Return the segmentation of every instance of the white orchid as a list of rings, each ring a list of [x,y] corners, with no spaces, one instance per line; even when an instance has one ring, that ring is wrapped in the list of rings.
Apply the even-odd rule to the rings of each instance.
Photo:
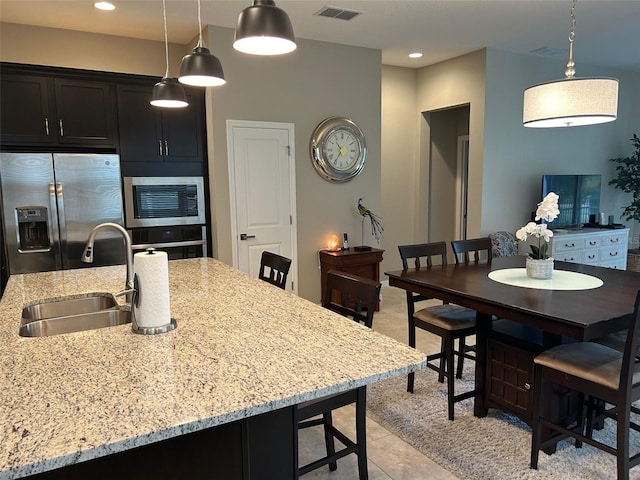
[[[557,218],[559,214],[558,202],[559,196],[553,192],[546,195],[542,202],[539,203],[536,212],[535,220],[544,220],[548,222],[551,222]]]
[[[529,236],[533,236],[538,238],[538,245],[530,245],[531,251],[529,256],[534,259],[545,259],[549,257],[546,254],[548,248],[547,244],[553,236],[553,232],[548,228],[546,223],[539,224],[534,222],[530,222],[516,231],[516,237],[518,241],[526,241]],[[558,203],[559,196],[551,191],[538,205],[535,220],[544,220],[549,223],[556,219],[559,214]],[[541,244],[541,238],[546,242]]]

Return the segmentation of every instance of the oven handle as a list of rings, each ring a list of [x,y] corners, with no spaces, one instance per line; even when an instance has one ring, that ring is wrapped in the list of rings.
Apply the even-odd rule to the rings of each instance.
[[[189,246],[206,245],[206,240],[195,240],[193,241],[186,241],[172,242],[160,243],[140,244],[136,244],[132,245],[132,250],[145,250],[148,248],[161,248],[182,247]]]

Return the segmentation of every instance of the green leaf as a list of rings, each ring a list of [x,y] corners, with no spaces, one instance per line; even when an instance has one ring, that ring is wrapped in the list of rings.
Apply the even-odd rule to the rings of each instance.
[[[540,247],[539,252],[539,259],[543,259],[547,258],[548,243],[545,243]]]
[[[532,252],[532,254],[530,254],[531,258],[536,259],[540,259],[540,255],[539,250],[540,250],[537,246],[533,245],[530,245],[530,248]]]

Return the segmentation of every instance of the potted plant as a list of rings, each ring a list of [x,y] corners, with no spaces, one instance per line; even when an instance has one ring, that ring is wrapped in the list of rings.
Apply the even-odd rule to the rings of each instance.
[[[640,138],[634,133],[630,140],[635,148],[635,152],[630,156],[610,159],[610,161],[616,163],[616,178],[609,181],[609,185],[612,185],[626,193],[632,193],[632,202],[624,208],[621,218],[628,220],[640,221]],[[627,269],[636,271],[640,271],[640,249],[635,249],[629,250],[628,254]]]
[[[526,225],[520,228],[515,234],[518,241],[526,241],[529,236],[537,237],[537,244],[530,244],[531,251],[526,259],[526,273],[528,277],[539,279],[547,279],[551,278],[553,270],[553,259],[547,255],[548,247],[548,243],[553,234],[551,230],[547,228],[547,224],[556,219],[559,214],[558,203],[559,196],[553,192],[549,192],[542,201],[537,206],[535,221],[544,220],[548,223],[540,223],[530,222]]]

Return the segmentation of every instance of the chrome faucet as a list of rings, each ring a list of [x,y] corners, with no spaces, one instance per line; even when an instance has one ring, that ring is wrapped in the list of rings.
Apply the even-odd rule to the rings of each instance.
[[[114,229],[122,234],[125,242],[126,268],[126,275],[125,292],[127,293],[132,292],[134,288],[133,273],[133,255],[130,235],[123,227],[115,223],[108,222],[96,225],[90,232],[85,248],[82,255],[81,261],[87,263],[93,263],[93,251],[95,239],[96,236],[99,231],[107,228]]]

